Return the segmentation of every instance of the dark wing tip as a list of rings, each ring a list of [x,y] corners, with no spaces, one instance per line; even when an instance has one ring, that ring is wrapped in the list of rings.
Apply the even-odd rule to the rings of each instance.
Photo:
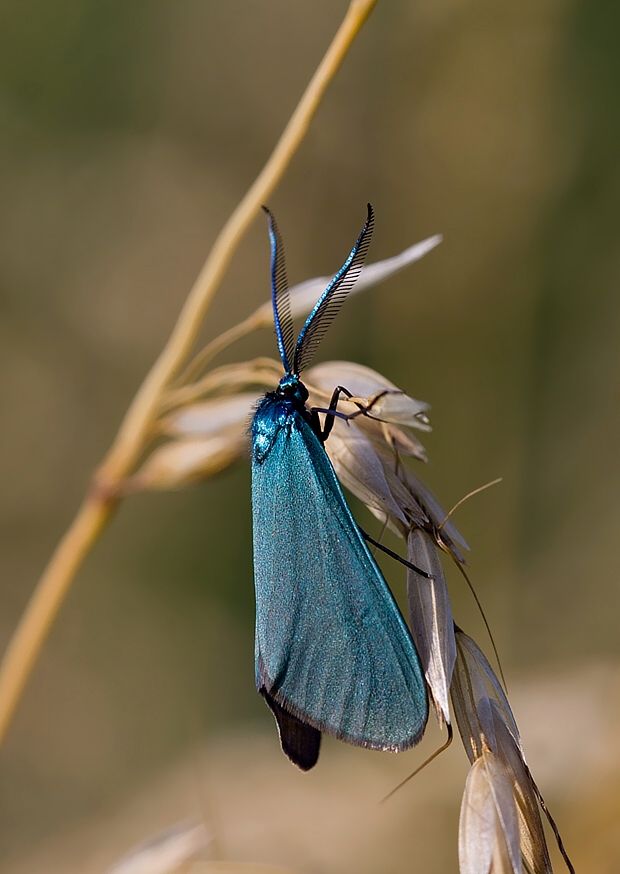
[[[303,771],[308,771],[316,765],[319,756],[321,740],[321,731],[303,722],[283,709],[269,694],[263,685],[259,691],[272,712],[276,720],[282,750],[291,761]]]

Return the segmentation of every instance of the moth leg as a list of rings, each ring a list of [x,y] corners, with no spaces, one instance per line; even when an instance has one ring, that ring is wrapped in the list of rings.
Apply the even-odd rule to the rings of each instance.
[[[398,561],[421,576],[427,579],[434,579],[435,577],[427,572],[417,567],[379,542],[375,540],[362,529],[358,527],[363,538],[392,558]]]
[[[319,424],[314,430],[322,443],[325,443],[333,427],[335,417],[348,421],[362,415],[367,415],[377,401],[387,393],[387,390],[378,394],[365,408],[358,404],[359,409],[352,413],[346,414],[338,411],[337,406],[341,395],[345,395],[348,398],[352,398],[353,394],[343,386],[337,386],[334,390],[331,398],[329,407],[327,409],[319,408],[312,408],[311,413],[313,417],[320,413],[325,413],[325,421],[322,429]]]
[[[336,416],[345,420],[358,415],[360,413],[346,414],[337,411],[337,407],[341,394],[349,398],[353,397],[352,393],[343,386],[337,386],[333,392],[328,409],[316,408],[312,408],[311,413],[316,419],[318,423],[318,413],[321,412],[325,414],[325,421],[323,427],[318,424],[317,434],[321,443],[325,443],[333,427],[334,419]]]
[[[314,767],[319,757],[321,738],[321,731],[303,722],[293,715],[284,710],[269,694],[266,688],[262,686],[259,691],[275,718],[282,750],[291,761],[303,771],[307,771]]]

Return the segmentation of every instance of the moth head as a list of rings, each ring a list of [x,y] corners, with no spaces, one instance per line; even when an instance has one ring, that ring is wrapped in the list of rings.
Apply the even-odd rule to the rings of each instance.
[[[296,374],[286,374],[281,380],[278,386],[277,393],[283,397],[298,401],[304,404],[308,398],[309,394],[307,389]]]

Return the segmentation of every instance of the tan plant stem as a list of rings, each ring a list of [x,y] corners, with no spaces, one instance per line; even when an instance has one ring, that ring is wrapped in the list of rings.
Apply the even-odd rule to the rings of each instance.
[[[373,10],[378,0],[352,0],[343,21],[264,168],[223,227],[183,307],[169,340],[138,391],[125,416],[113,445],[96,474],[92,487],[72,524],[60,542],[33,593],[8,646],[0,667],[0,743],[4,737],[27,681],[51,626],[78,570],[116,506],[119,485],[131,471],[146,448],[160,404],[160,398],[190,353],[205,313],[239,243],[264,202],[275,188],[304,137],[325,92],[361,28]]]
[[[70,527],[57,546],[20,620],[3,657],[0,672],[0,742],[3,740],[38,655],[76,573],[111,516],[116,502],[112,500],[87,496]]]

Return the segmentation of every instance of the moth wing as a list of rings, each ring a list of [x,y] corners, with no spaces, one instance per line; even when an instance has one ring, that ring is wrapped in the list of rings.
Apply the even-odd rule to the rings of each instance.
[[[303,771],[307,771],[316,765],[319,756],[321,740],[321,731],[307,724],[288,712],[271,697],[263,685],[259,691],[275,718],[282,749],[289,759]]]
[[[427,695],[418,656],[408,630],[383,577],[358,530],[326,454],[309,425],[299,414],[293,414],[279,431],[263,463],[254,462],[252,480],[256,601],[256,653],[257,685],[285,711],[306,724],[358,746],[395,751],[411,748],[422,736],[428,716]]]

